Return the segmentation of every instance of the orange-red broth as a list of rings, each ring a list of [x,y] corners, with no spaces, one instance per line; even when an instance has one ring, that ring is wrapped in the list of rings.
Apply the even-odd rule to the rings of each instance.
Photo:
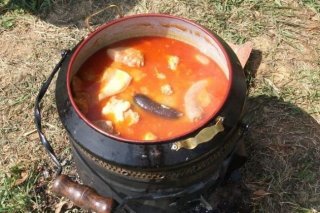
[[[163,140],[182,135],[198,128],[210,119],[213,113],[217,112],[219,107],[227,94],[227,87],[228,81],[225,75],[217,64],[212,60],[207,57],[206,58],[209,63],[205,65],[196,60],[196,55],[205,56],[196,48],[183,42],[174,39],[161,37],[141,37],[124,40],[115,43],[98,51],[85,62],[75,76],[79,76],[77,80],[72,80],[73,95],[78,106],[87,119],[93,122],[99,120],[112,120],[112,117],[105,116],[101,113],[103,108],[106,104],[110,97],[102,101],[98,102],[98,93],[101,86],[99,80],[106,69],[111,67],[118,68],[129,73],[132,76],[136,76],[139,81],[132,80],[127,88],[122,92],[115,95],[117,98],[126,100],[131,103],[131,109],[139,114],[139,121],[135,124],[129,126],[127,122],[113,123],[113,126],[120,137],[133,140],[143,140],[145,135],[150,132],[157,137],[157,140]],[[206,89],[209,95],[211,103],[203,109],[203,117],[199,120],[191,121],[185,116],[184,102],[184,97],[187,90],[196,82],[204,79],[208,81]],[[177,119],[173,119],[163,118],[145,111],[137,106],[133,100],[133,96],[137,93],[142,93],[160,103],[171,107],[183,113],[184,115]],[[106,49],[115,47],[131,47],[140,50],[144,55],[144,66],[137,68],[133,68],[117,62],[113,62],[106,54]],[[178,56],[180,60],[177,69],[173,71],[168,68],[168,55]],[[165,84],[170,84],[173,90],[173,95],[165,95],[161,93],[160,87]],[[157,74],[161,73],[165,75],[165,79],[158,79]]]

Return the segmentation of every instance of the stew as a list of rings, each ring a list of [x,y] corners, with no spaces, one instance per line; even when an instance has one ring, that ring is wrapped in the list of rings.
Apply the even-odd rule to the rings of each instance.
[[[155,141],[171,139],[192,131],[198,128],[208,121],[219,110],[228,92],[228,80],[219,66],[211,59],[202,53],[195,47],[175,39],[162,37],[139,37],[120,41],[101,49],[86,60],[79,70],[72,78],[71,86],[74,100],[80,112],[98,128],[106,132],[126,139],[142,141]]]

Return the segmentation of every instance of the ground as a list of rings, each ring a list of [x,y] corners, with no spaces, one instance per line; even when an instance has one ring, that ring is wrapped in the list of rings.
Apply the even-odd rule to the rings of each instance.
[[[250,87],[244,120],[250,125],[249,132],[245,137],[249,160],[241,170],[244,185],[250,193],[250,204],[253,212],[299,212],[312,213],[320,211],[320,45],[320,2],[316,0],[226,0],[222,1],[204,0],[167,0],[141,1],[81,0],[77,1],[69,0],[62,1],[0,0],[0,107],[1,111],[0,160],[0,212],[82,212],[67,200],[53,195],[49,190],[54,169],[52,164],[40,143],[33,121],[33,110],[35,98],[40,87],[60,58],[60,50],[72,48],[89,32],[84,23],[85,18],[105,5],[118,4],[125,15],[145,13],[166,13],[191,19],[215,32],[227,41],[240,44],[250,40],[254,45],[254,50],[245,69]],[[62,161],[65,172],[72,176],[76,175],[65,132],[58,118],[54,97],[54,85],[52,85],[42,104],[44,129],[47,136]],[[117,12],[111,9],[90,20],[92,28],[117,17]]]

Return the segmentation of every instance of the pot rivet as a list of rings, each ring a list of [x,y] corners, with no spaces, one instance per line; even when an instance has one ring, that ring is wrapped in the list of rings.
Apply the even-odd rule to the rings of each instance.
[[[171,147],[171,150],[173,150],[177,151],[178,150],[178,146],[175,144],[174,143]]]

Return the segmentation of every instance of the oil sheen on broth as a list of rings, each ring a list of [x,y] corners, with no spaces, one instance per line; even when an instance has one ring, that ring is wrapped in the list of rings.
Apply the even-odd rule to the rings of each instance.
[[[71,84],[74,100],[78,108],[95,126],[104,131],[125,139],[149,141],[170,139],[184,134],[198,128],[210,119],[218,110],[227,93],[228,80],[218,65],[212,60],[194,47],[183,42],[174,39],[161,37],[140,37],[120,41],[98,51],[87,60],[73,77]]]

